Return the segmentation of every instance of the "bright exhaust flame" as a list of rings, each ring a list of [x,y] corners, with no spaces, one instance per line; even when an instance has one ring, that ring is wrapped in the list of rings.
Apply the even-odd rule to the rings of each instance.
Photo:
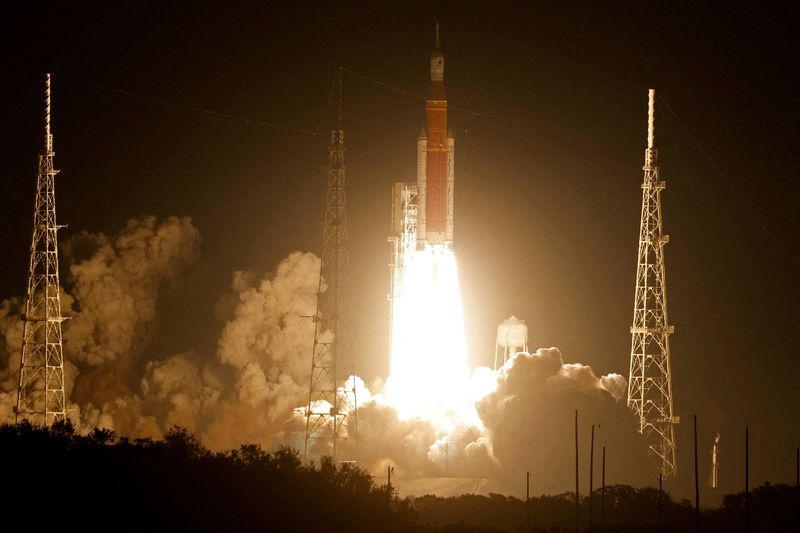
[[[459,287],[457,266],[454,252],[440,245],[411,253],[406,263],[402,279],[402,289],[394,296],[390,376],[387,381],[386,394],[388,402],[395,407],[403,418],[417,417],[429,420],[443,429],[458,422],[480,423],[470,400],[471,395],[461,298]]]

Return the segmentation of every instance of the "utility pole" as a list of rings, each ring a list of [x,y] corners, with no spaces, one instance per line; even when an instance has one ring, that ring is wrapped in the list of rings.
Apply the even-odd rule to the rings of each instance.
[[[745,531],[750,532],[750,494],[749,487],[750,489],[749,478],[749,427],[746,425],[745,432]]]
[[[794,453],[794,480],[795,504],[795,509],[797,509],[795,521],[795,529],[800,529],[800,448],[795,448]]]
[[[63,227],[56,222],[55,176],[59,171],[54,169],[54,157],[53,136],[51,132],[51,75],[47,73],[45,86],[44,145],[38,159],[38,166],[25,312],[23,316],[23,330],[17,403],[15,407],[16,421],[26,420],[35,425],[48,427],[55,423],[65,421],[64,365],[61,324],[65,319],[61,313],[57,231]]]
[[[578,435],[578,411],[576,408],[575,415],[575,493],[576,531],[579,532],[580,528],[579,511],[580,507],[579,488],[579,458]]]
[[[604,503],[606,481],[605,478],[606,454],[606,447],[607,446],[603,445],[602,452],[602,457],[601,494],[601,526],[605,526],[605,521],[604,512],[605,508]]]
[[[338,74],[338,108],[337,127],[331,131],[330,136],[326,207],[323,222],[323,243],[317,295],[317,308],[313,318],[315,329],[312,353],[308,404],[306,410],[305,457],[309,457],[316,442],[324,439],[330,443],[322,453],[331,455],[336,463],[339,440],[348,436],[351,419],[356,417],[354,402],[350,400],[351,391],[341,388],[337,371],[337,360],[345,343],[341,340],[342,335],[344,288],[349,264],[347,250],[348,235],[346,201],[346,169],[344,161],[344,133],[342,127],[342,75],[340,67]]]
[[[645,436],[651,449],[661,460],[661,472],[667,477],[675,476],[677,472],[674,426],[680,421],[673,413],[673,404],[669,337],[674,331],[674,327],[669,325],[667,307],[664,249],[670,238],[663,233],[661,194],[666,185],[660,178],[657,160],[657,150],[654,146],[654,107],[655,91],[651,89],[648,95],[648,132],[645,156],[638,252],[634,310],[631,331],[632,338],[627,403],[639,418],[641,434]]]
[[[695,514],[696,530],[700,532],[700,498],[699,483],[698,460],[697,424],[697,415],[694,415],[693,419],[694,435],[694,470],[695,492]]]
[[[596,425],[592,424],[591,429],[590,452],[590,461],[589,484],[589,529],[591,530],[593,526],[593,461],[594,439],[595,426]]]
[[[657,514],[658,518],[658,524],[661,525],[662,521],[662,515],[663,493],[663,473],[659,472],[659,482],[658,505],[658,510]]]
[[[531,474],[528,470],[526,473],[526,533],[530,533],[530,478]]]

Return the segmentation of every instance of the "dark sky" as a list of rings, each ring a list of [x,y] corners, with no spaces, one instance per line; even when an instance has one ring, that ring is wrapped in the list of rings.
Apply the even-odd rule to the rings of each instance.
[[[54,71],[54,127],[60,222],[69,224],[62,238],[84,230],[115,233],[131,217],[143,214],[191,216],[203,239],[203,260],[188,276],[184,301],[176,301],[167,347],[213,352],[220,324],[213,318],[213,306],[237,269],[270,270],[293,249],[318,251],[324,194],[325,138],[292,130],[324,130],[332,125],[328,97],[337,64],[415,94],[424,94],[435,19],[441,20],[446,63],[445,81],[451,104],[477,113],[452,111],[449,119],[456,136],[456,236],[472,364],[491,363],[496,324],[511,313],[528,320],[532,346],[558,346],[568,360],[627,375],[646,120],[646,88],[657,88],[656,142],[667,190],[663,193],[665,229],[671,238],[666,255],[675,397],[683,478],[690,473],[691,414],[700,418],[701,454],[708,455],[714,431],[722,433],[722,479],[735,486],[741,479],[740,459],[745,424],[750,424],[754,479],[793,480],[794,450],[800,442],[800,287],[798,87],[800,60],[796,11],[733,3],[540,3],[453,2],[431,3],[225,3],[173,6],[166,2],[136,2],[97,8],[22,2],[4,6],[0,24],[4,76],[0,92],[0,177],[3,181],[0,297],[24,293],[36,155],[41,142],[41,73]],[[353,315],[359,330],[357,371],[369,377],[386,374],[389,192],[392,182],[415,179],[415,137],[424,117],[422,101],[345,73],[344,92],[352,255],[359,305]],[[289,126],[273,128],[188,110],[191,106]]]

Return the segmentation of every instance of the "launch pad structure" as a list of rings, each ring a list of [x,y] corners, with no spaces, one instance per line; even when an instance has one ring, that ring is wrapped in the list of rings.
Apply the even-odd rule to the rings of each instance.
[[[676,476],[677,472],[675,437],[675,425],[679,423],[679,418],[673,414],[673,403],[669,335],[674,332],[674,327],[668,324],[664,248],[670,238],[663,233],[661,194],[666,185],[660,178],[657,160],[657,150],[654,146],[654,111],[655,91],[651,89],[648,94],[648,136],[643,169],[642,198],[633,322],[630,330],[632,337],[628,385],[627,404],[636,413],[640,423],[640,431],[646,438],[650,448],[661,460],[661,473],[666,477]]]
[[[16,421],[26,420],[32,424],[46,427],[66,420],[66,406],[64,386],[64,365],[61,324],[65,319],[61,313],[57,233],[62,226],[56,223],[55,178],[53,136],[51,132],[51,75],[47,73],[45,92],[45,129],[43,150],[39,157],[33,221],[26,303],[23,318],[23,333],[17,403],[15,407]]]
[[[403,294],[403,273],[411,256],[417,248],[417,222],[418,218],[417,199],[417,183],[398,182],[393,185],[390,232],[388,239],[390,246],[390,288],[388,297],[390,301],[390,311],[389,346],[392,346],[393,322],[393,308],[392,301]]]
[[[344,158],[344,131],[342,127],[342,91],[341,68],[338,74],[338,114],[337,127],[330,131],[329,157],[326,204],[322,229],[323,241],[317,296],[317,308],[312,318],[315,327],[312,354],[308,404],[305,411],[306,423],[304,454],[307,459],[314,451],[315,444],[325,440],[326,446],[320,455],[330,455],[337,462],[340,441],[351,437],[355,431],[357,411],[354,379],[349,390],[341,385],[337,366],[345,344],[342,339],[345,314],[344,307],[346,279],[349,268],[347,212],[346,205],[346,170]]]

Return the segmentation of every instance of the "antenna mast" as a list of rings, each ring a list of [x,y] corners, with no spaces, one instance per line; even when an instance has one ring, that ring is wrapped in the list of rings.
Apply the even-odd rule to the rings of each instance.
[[[632,338],[627,404],[639,417],[641,433],[646,437],[652,451],[660,458],[662,465],[661,470],[666,477],[677,475],[674,427],[680,418],[673,415],[673,406],[669,336],[675,331],[668,321],[665,275],[664,247],[670,238],[663,233],[661,199],[661,192],[666,186],[665,182],[660,180],[657,162],[657,151],[654,145],[654,105],[655,91],[650,88],[648,102],[648,143],[645,155],[642,204],[641,213],[633,323],[631,329]]]
[[[57,230],[61,228],[56,222],[56,205],[54,179],[58,171],[54,169],[53,137],[50,128],[51,94],[51,75],[47,73],[45,95],[45,129],[43,152],[39,155],[36,194],[35,199],[26,304],[25,308],[18,394],[15,410],[17,423],[25,419],[34,425],[47,426],[66,420],[65,405],[63,355],[61,322],[66,319],[61,315]]]
[[[345,344],[342,339],[344,286],[349,266],[347,247],[346,174],[344,160],[344,135],[342,127],[342,69],[339,68],[337,81],[338,90],[337,126],[330,135],[327,199],[323,225],[323,243],[318,291],[317,310],[313,317],[315,328],[308,404],[306,410],[305,456],[316,455],[331,455],[336,462],[340,441],[349,437],[351,417],[355,423],[355,380],[345,385],[348,389],[341,386],[337,372],[337,361]],[[325,447],[320,448],[315,444],[326,440]]]

